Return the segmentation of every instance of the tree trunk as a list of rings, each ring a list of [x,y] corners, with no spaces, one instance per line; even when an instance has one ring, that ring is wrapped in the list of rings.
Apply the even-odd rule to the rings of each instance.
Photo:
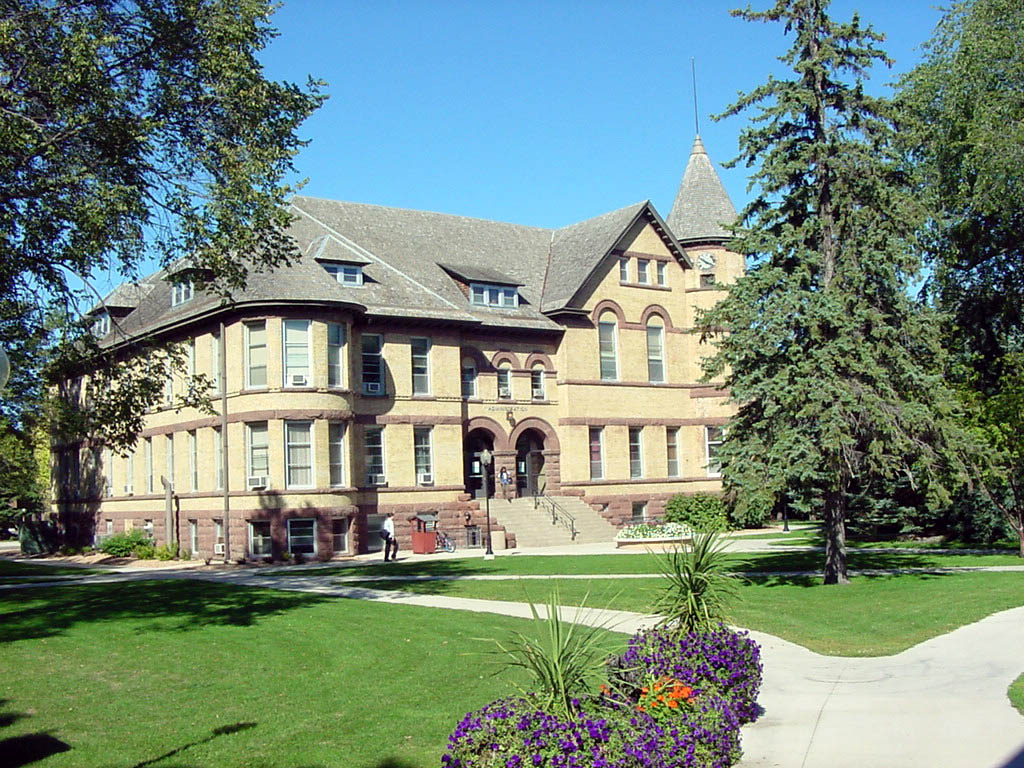
[[[827,493],[825,497],[824,512],[825,557],[824,584],[849,584],[846,562],[845,527],[845,516],[846,496],[841,487]]]

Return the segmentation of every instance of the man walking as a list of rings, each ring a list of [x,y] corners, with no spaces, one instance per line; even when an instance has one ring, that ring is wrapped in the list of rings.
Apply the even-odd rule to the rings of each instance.
[[[395,537],[395,530],[393,518],[393,513],[388,512],[383,525],[382,536],[384,539],[384,558],[385,562],[389,560],[389,554],[392,561],[397,560],[398,546],[397,540]]]

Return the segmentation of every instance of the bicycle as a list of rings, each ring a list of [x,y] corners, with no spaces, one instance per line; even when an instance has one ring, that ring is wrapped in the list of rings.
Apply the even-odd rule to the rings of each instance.
[[[440,530],[436,530],[436,541],[435,552],[443,550],[448,553],[453,553],[456,549],[455,540]]]

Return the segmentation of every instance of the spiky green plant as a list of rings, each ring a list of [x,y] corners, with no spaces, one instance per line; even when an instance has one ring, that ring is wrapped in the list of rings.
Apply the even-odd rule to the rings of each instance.
[[[662,625],[676,628],[681,633],[711,629],[720,622],[727,621],[728,604],[739,597],[737,578],[727,571],[727,557],[724,543],[717,532],[694,533],[691,542],[668,551],[660,562],[662,573],[668,583],[655,601],[654,610],[663,617]]]
[[[590,624],[585,606],[589,596],[588,592],[570,621],[563,620],[559,614],[559,594],[557,588],[552,590],[543,616],[531,600],[530,607],[535,632],[533,637],[514,631],[505,641],[493,639],[502,668],[522,668],[532,683],[528,687],[512,683],[525,696],[535,696],[539,707],[550,714],[568,719],[574,715],[573,700],[596,690],[605,677],[604,660],[610,652],[602,623]]]

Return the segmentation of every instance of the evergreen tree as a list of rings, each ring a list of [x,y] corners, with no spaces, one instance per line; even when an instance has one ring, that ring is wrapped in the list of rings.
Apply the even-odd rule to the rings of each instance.
[[[742,213],[744,225],[734,246],[750,260],[748,273],[730,288],[726,298],[702,318],[704,335],[716,337],[717,353],[705,366],[707,377],[724,376],[738,407],[722,450],[723,478],[744,503],[764,503],[785,496],[798,509],[822,508],[826,540],[825,583],[846,583],[845,521],[850,492],[876,478],[905,477],[916,485],[935,491],[952,408],[939,374],[941,350],[931,317],[913,304],[906,288],[920,266],[910,239],[921,216],[895,154],[890,104],[863,92],[863,81],[872,64],[889,62],[879,45],[884,39],[854,16],[848,23],[833,22],[827,14],[828,0],[778,0],[770,11],[734,11],[744,20],[782,23],[793,44],[780,59],[794,71],[791,79],[774,79],[739,97],[723,117],[754,108],[760,110],[741,134],[739,160],[745,161],[760,192]]]
[[[986,461],[977,463],[976,474],[986,492],[1016,531],[1024,557],[1024,240],[1024,11],[1020,0],[972,0],[955,3],[945,14],[926,50],[925,60],[901,81],[897,103],[900,109],[901,137],[918,174],[920,198],[926,202],[928,214],[923,240],[934,274],[929,287],[936,303],[946,316],[945,340],[954,360],[949,371],[968,407],[973,425],[987,446]]]

